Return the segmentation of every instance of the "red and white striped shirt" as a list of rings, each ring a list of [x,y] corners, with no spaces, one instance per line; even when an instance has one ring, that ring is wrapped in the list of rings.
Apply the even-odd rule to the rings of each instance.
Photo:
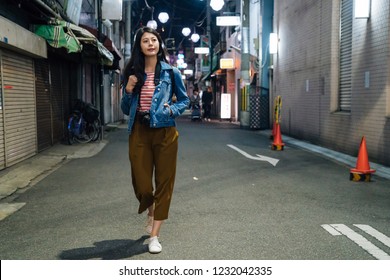
[[[154,77],[154,72],[146,72],[147,77],[143,86],[141,90],[140,100],[139,109],[141,111],[147,111],[151,108],[152,98],[155,90]]]

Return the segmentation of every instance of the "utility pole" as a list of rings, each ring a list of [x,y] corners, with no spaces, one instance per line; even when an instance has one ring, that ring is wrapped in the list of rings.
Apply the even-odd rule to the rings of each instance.
[[[131,23],[131,12],[132,0],[129,0],[124,3],[126,3],[125,10],[125,64],[130,59],[131,53],[131,45],[132,41],[131,36],[132,36]]]
[[[210,0],[207,0],[207,5],[206,9],[207,13],[207,30],[206,30],[208,46],[209,50],[209,71],[211,74],[212,68],[212,61],[213,51],[211,45],[211,21],[210,4]]]
[[[249,10],[250,0],[242,0],[241,15],[242,26],[241,35],[242,40],[241,57],[241,84],[240,88],[242,93],[244,92],[241,102],[245,102],[249,107],[249,94],[245,94],[245,90],[246,86],[250,83],[250,73],[249,75],[250,67],[249,40]],[[240,126],[244,128],[249,128],[250,112],[246,110],[243,110],[243,106],[241,106],[240,117]],[[247,98],[248,100],[244,99]]]

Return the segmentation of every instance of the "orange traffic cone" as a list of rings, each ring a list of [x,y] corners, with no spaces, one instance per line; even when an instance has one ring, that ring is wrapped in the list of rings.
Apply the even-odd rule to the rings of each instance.
[[[273,126],[272,130],[271,134],[272,133],[270,136],[270,138],[272,141],[275,137],[276,131],[276,127],[277,123],[275,122],[273,122]]]
[[[272,150],[283,150],[284,146],[284,142],[283,144],[281,134],[280,128],[280,124],[278,122],[275,126],[275,131],[274,140],[271,147]]]
[[[350,180],[355,181],[365,181],[369,182],[371,179],[371,174],[375,172],[375,170],[370,168],[368,157],[368,156],[365,137],[363,135],[361,142],[357,160],[356,168],[354,168],[350,169]]]

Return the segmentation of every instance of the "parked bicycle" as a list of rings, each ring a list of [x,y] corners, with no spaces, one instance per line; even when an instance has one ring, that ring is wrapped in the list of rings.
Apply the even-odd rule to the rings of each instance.
[[[100,114],[98,109],[91,104],[83,102],[83,101],[77,99],[75,107],[71,115],[70,115],[67,127],[68,131],[68,144],[71,145],[75,142],[82,143],[87,143],[91,141],[95,141],[100,138],[101,129],[101,125],[99,117]]]

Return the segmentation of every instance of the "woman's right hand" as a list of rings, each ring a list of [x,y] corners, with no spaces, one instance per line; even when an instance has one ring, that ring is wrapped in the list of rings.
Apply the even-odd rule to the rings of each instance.
[[[138,81],[137,77],[134,75],[130,75],[128,79],[127,86],[126,84],[126,89],[125,89],[127,93],[132,93],[135,86]]]

